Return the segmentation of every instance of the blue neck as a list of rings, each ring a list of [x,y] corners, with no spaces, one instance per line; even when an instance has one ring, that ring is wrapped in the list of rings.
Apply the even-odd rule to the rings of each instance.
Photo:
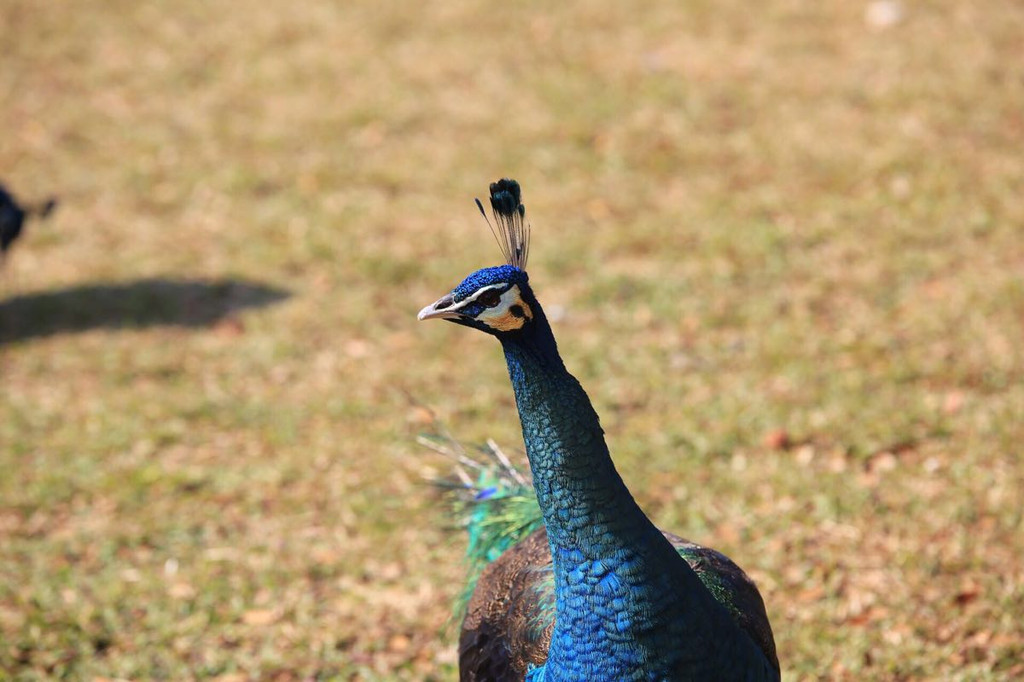
[[[501,339],[520,416],[534,484],[546,526],[554,564],[556,619],[548,659],[542,674],[545,682],[567,679],[645,679],[673,677],[690,668],[695,651],[713,659],[724,628],[735,630],[725,610],[716,602],[691,569],[637,505],[613,465],[596,412],[578,381],[567,371],[559,355],[551,330],[538,304],[530,331]]]
[[[559,355],[552,332],[541,312],[531,333],[502,342],[520,416],[534,483],[553,550],[580,550],[587,556],[605,548],[596,541],[625,536],[623,542],[639,537],[646,541],[661,535],[635,502],[615,468],[606,445],[598,417],[581,385],[566,369]],[[663,544],[674,554],[666,540]]]

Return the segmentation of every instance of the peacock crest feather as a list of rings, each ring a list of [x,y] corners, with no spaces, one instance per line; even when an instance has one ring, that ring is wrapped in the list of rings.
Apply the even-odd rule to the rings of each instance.
[[[525,270],[529,254],[531,227],[525,216],[525,207],[521,200],[521,189],[519,183],[513,179],[504,178],[490,185],[490,202],[494,223],[488,218],[480,199],[475,199],[477,207],[484,218],[505,258],[506,263],[521,270]]]

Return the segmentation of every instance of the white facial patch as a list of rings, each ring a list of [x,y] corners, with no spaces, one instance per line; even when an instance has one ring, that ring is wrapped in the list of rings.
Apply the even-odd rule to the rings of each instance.
[[[481,295],[490,290],[499,289],[505,285],[499,284],[482,287],[475,291],[472,295],[461,301],[446,308],[445,311],[454,313],[459,311],[467,306],[476,302]]]
[[[486,309],[478,315],[476,319],[499,331],[510,331],[522,328],[528,320],[532,319],[532,310],[522,299],[518,285],[514,285],[501,295],[500,301],[496,306]],[[474,298],[484,291],[494,287],[486,287],[476,294]]]

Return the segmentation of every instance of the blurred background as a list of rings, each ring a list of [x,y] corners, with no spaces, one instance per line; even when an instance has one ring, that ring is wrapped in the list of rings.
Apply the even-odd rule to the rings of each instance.
[[[48,220],[28,219],[0,269],[0,667],[11,679],[454,680],[454,631],[444,628],[463,578],[462,543],[426,478],[446,475],[450,464],[414,442],[437,416],[466,443],[492,438],[518,454],[522,439],[504,364],[494,340],[443,324],[417,324],[415,314],[473,270],[501,258],[471,199],[505,174],[520,180],[533,229],[531,281],[553,319],[563,356],[595,402],[623,477],[658,524],[728,553],[756,579],[767,601],[786,680],[1010,680],[1024,676],[1024,532],[1024,5],[1013,0],[964,3],[951,0],[568,3],[236,2],[87,0],[71,3],[0,0],[0,183],[21,202],[59,201]]]

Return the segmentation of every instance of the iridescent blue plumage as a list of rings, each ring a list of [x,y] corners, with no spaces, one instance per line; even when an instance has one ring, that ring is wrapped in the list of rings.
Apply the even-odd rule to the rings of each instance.
[[[528,276],[526,272],[512,265],[501,265],[481,269],[469,275],[451,292],[455,302],[459,302],[483,287],[504,284],[527,284]]]
[[[460,643],[461,679],[521,679],[530,664],[529,680],[775,680],[780,678],[770,631],[757,590],[732,562],[702,547],[692,559],[681,555],[680,544],[696,547],[658,531],[635,502],[612,463],[596,413],[579,383],[563,366],[551,328],[520,264],[487,269],[471,274],[452,293],[420,312],[421,319],[440,317],[493,334],[501,341],[520,417],[535,492],[546,530],[546,550],[535,533],[501,556],[483,575],[469,608]],[[522,216],[518,184],[506,180],[492,185],[492,204],[502,224]],[[516,646],[528,648],[547,641],[546,656],[516,654]],[[512,254],[527,252],[513,235],[510,241]],[[493,609],[485,598],[500,596],[500,603]],[[550,597],[553,591],[555,617],[550,622]],[[710,582],[700,572],[714,574]]]

